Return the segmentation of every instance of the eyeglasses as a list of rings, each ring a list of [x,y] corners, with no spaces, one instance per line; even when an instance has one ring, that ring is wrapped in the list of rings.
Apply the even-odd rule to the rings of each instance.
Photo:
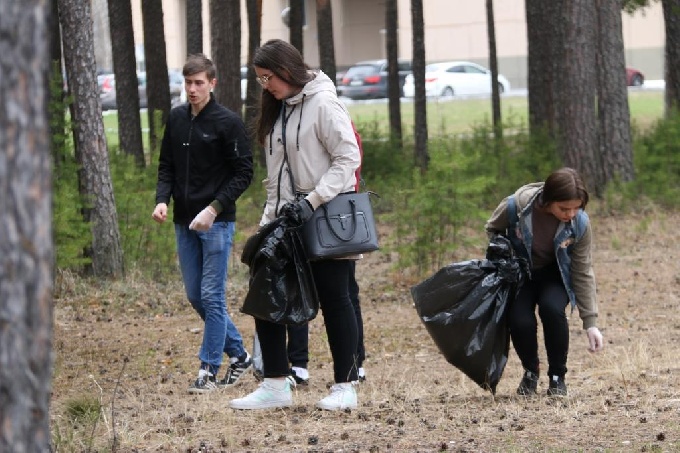
[[[255,78],[258,83],[262,86],[265,86],[271,79],[274,75],[273,73],[271,74],[259,76]]]

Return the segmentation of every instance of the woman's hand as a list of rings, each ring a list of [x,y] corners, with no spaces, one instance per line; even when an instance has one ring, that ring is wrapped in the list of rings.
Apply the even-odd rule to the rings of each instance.
[[[587,329],[587,333],[589,344],[588,350],[591,352],[598,352],[602,350],[604,346],[603,337],[601,333],[597,327],[591,327]]]

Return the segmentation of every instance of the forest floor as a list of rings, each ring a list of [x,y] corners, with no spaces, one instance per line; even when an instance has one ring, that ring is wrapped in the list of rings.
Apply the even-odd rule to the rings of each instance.
[[[409,289],[415,282],[394,269],[390,252],[375,252],[357,265],[365,330],[367,380],[358,387],[359,407],[353,411],[331,412],[316,410],[314,404],[325,395],[332,378],[332,366],[321,315],[310,326],[310,385],[296,389],[292,408],[264,411],[238,411],[228,408],[228,401],[253,391],[259,383],[247,374],[236,387],[205,395],[190,395],[185,391],[197,374],[197,355],[203,324],[187,304],[179,279],[171,284],[151,284],[130,278],[124,283],[87,283],[60,274],[56,286],[54,337],[55,364],[50,416],[54,450],[60,452],[483,452],[601,451],[676,452],[680,450],[680,255],[677,236],[680,213],[649,212],[624,217],[594,217],[594,261],[600,308],[599,326],[605,338],[605,350],[597,354],[587,353],[587,340],[576,310],[569,317],[571,341],[567,376],[568,398],[546,397],[547,376],[541,376],[538,396],[527,398],[515,395],[522,368],[513,350],[494,397],[444,360],[416,313]],[[247,288],[247,268],[238,262],[239,250],[235,250],[230,269],[228,309],[250,349],[254,330],[253,319],[238,312]],[[469,250],[467,258],[483,258],[483,250]]]

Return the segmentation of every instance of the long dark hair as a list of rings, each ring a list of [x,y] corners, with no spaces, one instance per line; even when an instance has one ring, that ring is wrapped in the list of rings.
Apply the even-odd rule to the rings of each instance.
[[[308,67],[299,51],[292,45],[280,39],[273,39],[268,41],[255,51],[252,64],[261,68],[270,70],[277,77],[292,86],[301,88],[313,78],[308,71]],[[256,121],[256,139],[262,146],[275,123],[280,112],[282,101],[277,99],[267,91],[263,90],[261,98],[261,104],[259,114]]]
[[[589,194],[580,176],[576,170],[568,167],[564,167],[551,173],[545,182],[540,201],[541,206],[546,206],[553,202],[557,202],[573,200],[580,200],[582,203],[581,209],[585,209],[589,199]]]

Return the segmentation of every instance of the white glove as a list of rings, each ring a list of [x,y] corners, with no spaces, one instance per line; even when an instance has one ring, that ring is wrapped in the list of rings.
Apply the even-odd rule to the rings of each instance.
[[[597,352],[603,349],[604,345],[603,341],[603,337],[601,333],[597,327],[591,327],[587,329],[587,333],[589,344],[588,350],[591,352]]]
[[[189,225],[189,229],[199,231],[208,231],[211,227],[217,215],[213,207],[209,206],[201,211],[193,220]]]

